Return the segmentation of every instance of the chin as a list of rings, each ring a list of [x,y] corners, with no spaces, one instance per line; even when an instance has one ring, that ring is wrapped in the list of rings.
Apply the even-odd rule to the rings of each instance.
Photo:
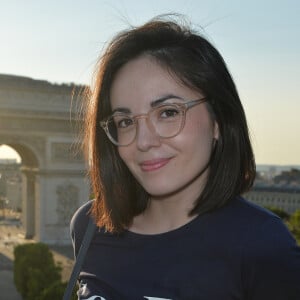
[[[159,198],[171,196],[175,194],[179,190],[174,187],[169,187],[163,184],[158,185],[156,186],[152,184],[150,186],[144,185],[142,185],[149,195],[154,197]]]

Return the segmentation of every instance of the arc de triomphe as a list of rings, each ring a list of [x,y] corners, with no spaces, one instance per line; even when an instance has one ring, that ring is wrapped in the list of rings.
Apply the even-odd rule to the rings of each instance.
[[[50,244],[56,243],[65,244],[70,243],[69,226],[70,219],[75,210],[84,202],[88,201],[89,193],[89,184],[85,174],[85,165],[81,155],[75,152],[76,132],[76,113],[71,108],[73,85],[60,85],[28,78],[6,75],[0,75],[0,144],[8,145],[17,151],[22,160],[22,222],[26,237]]]

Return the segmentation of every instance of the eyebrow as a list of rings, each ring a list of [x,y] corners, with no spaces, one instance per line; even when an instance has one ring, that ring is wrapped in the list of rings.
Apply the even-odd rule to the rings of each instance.
[[[165,101],[171,99],[178,99],[182,100],[184,99],[180,97],[172,94],[168,94],[168,95],[162,97],[155,100],[150,103],[152,104],[150,104],[152,108],[157,106],[164,102]]]
[[[121,113],[130,114],[131,113],[130,109],[121,107],[115,109],[112,111],[112,115],[113,114],[117,112]]]
[[[172,94],[168,94],[168,95],[163,96],[155,100],[151,101],[150,106],[153,108],[159,106],[159,105],[167,100],[171,99],[175,99],[184,100],[183,98]],[[117,113],[115,112],[129,114],[131,113],[131,110],[127,108],[123,107],[121,107],[114,109],[112,112],[112,114]]]

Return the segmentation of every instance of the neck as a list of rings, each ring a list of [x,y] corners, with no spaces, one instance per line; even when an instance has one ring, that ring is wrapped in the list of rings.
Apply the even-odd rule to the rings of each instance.
[[[197,215],[190,216],[189,213],[193,208],[197,200],[203,189],[203,184],[199,184],[198,180],[194,184],[190,184],[182,189],[171,194],[160,196],[151,196],[148,207],[146,209],[143,213],[134,218],[132,225],[128,228],[131,231],[142,234],[158,234],[174,230],[186,224],[196,217]],[[196,184],[199,188],[194,188]],[[201,176],[206,175],[202,173]]]
[[[172,203],[161,205],[158,202],[151,200],[149,207],[144,213],[134,218],[132,226],[130,226],[129,230],[136,233],[145,234],[158,234],[163,233],[174,230],[186,224],[197,216],[189,216],[189,210],[186,209],[182,211],[174,207]]]

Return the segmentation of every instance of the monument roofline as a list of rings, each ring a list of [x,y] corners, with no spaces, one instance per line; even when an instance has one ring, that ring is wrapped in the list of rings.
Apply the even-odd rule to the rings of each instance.
[[[63,83],[59,84],[50,82],[45,80],[35,79],[28,77],[15,75],[5,74],[0,74],[0,89],[6,89],[23,90],[34,89],[42,91],[49,92],[62,93],[71,92],[75,89],[81,89],[86,86],[78,84],[72,83]]]
[[[62,113],[69,114],[71,110],[73,113],[79,110],[84,93],[83,93],[85,86],[76,85],[71,83],[69,84],[55,84],[42,80],[37,80],[25,77],[10,75],[0,74],[0,106],[1,114],[6,114],[7,116],[12,113],[15,115],[21,112],[23,115],[24,111],[33,112],[38,114],[42,112],[53,113]]]

